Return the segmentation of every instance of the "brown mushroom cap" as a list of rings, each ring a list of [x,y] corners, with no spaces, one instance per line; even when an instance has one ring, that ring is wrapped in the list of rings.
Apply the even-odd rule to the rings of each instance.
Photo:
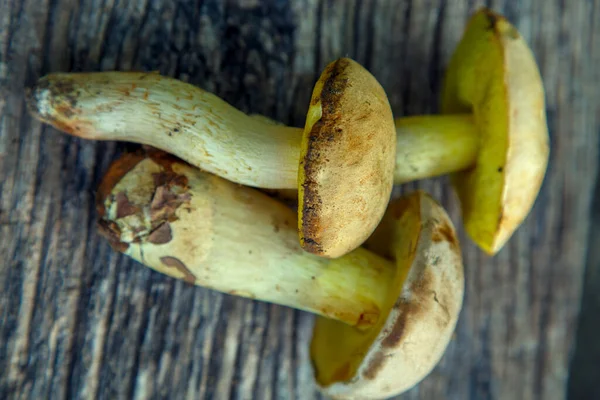
[[[549,155],[549,141],[546,119],[543,84],[533,55],[527,44],[516,29],[503,17],[484,8],[472,17],[448,67],[442,102],[442,112],[446,114],[472,113],[479,133],[479,149],[475,166],[453,175],[453,182],[461,202],[465,229],[474,241],[491,255],[500,249],[528,214],[539,192],[547,167]]]
[[[361,245],[375,229],[385,212],[392,190],[395,164],[396,132],[391,108],[384,90],[374,77],[364,68],[353,60],[342,57],[327,66],[314,88],[303,137],[298,179],[299,191],[299,228],[301,245],[307,251],[326,257],[334,258],[345,254]]]
[[[395,259],[397,264],[397,274],[387,289],[389,302],[382,312],[382,319],[370,329],[361,331],[334,320],[318,317],[315,326],[311,347],[311,355],[317,383],[324,393],[335,398],[345,398],[376,399],[396,395],[412,387],[429,374],[440,359],[452,336],[462,305],[464,289],[464,280],[461,252],[454,228],[444,209],[424,192],[419,191],[391,204],[381,224],[367,242],[366,247],[377,253]]]

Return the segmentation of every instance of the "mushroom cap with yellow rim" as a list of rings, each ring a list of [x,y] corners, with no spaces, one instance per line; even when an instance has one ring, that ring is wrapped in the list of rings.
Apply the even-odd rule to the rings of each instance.
[[[394,280],[380,290],[388,290],[387,303],[382,309],[380,320],[368,330],[360,330],[343,323],[320,317],[316,320],[310,351],[316,381],[322,391],[333,398],[346,399],[378,399],[396,395],[411,388],[428,375],[441,358],[451,339],[462,305],[464,290],[464,277],[461,251],[454,226],[443,208],[428,195],[420,190],[391,203],[380,225],[366,243],[365,247],[396,262],[397,268]]]
[[[545,110],[543,83],[532,52],[519,32],[505,18],[486,9],[482,9],[473,15],[449,64],[442,95],[442,112],[446,114],[472,113],[479,133],[479,148],[475,166],[452,175],[452,181],[460,199],[465,229],[471,238],[489,254],[495,254],[505,243],[529,213],[538,194],[546,171],[549,155],[549,141]]]
[[[324,257],[335,258],[345,254],[358,247],[365,241],[378,225],[388,205],[393,185],[393,174],[395,166],[396,134],[392,111],[386,93],[374,76],[352,59],[342,58],[328,64],[314,88],[303,134],[298,177],[299,230],[301,245],[305,250]]]

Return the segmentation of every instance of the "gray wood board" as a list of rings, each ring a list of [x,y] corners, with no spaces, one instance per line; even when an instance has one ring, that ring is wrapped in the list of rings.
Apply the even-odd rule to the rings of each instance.
[[[263,114],[292,125],[302,126],[313,85],[324,66],[338,56],[350,56],[368,68],[384,86],[397,116],[436,112],[443,71],[469,17],[482,1],[289,1],[0,0],[0,260],[0,398],[103,398],[316,399],[308,355],[313,317],[300,311],[220,294],[160,275],[112,251],[95,230],[94,194],[100,179],[119,152],[135,146],[122,143],[94,142],[68,137],[31,119],[25,109],[23,89],[50,71],[153,70],[191,82],[218,95],[243,111]],[[445,178],[398,187],[397,193],[423,187],[443,203],[460,229],[466,268],[466,300],[453,342],[432,374],[403,399],[564,399],[579,307],[588,237],[590,200],[596,176],[600,69],[600,1],[523,1],[486,3],[504,14],[518,27],[534,51],[546,86],[548,120],[552,144],[550,166],[540,196],[528,220],[495,258],[484,256],[463,233],[457,201]]]

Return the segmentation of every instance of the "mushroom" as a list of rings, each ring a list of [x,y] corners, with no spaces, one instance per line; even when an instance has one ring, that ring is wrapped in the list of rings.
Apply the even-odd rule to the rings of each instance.
[[[159,272],[190,283],[234,295],[279,304],[314,313],[317,317],[310,349],[317,385],[324,392],[339,398],[377,398],[397,394],[415,385],[427,375],[439,361],[451,339],[462,305],[464,281],[461,251],[454,228],[444,209],[421,190],[391,202],[381,223],[366,243],[372,250],[361,247],[339,258],[328,259],[303,251],[296,238],[296,215],[292,209],[256,189],[239,185],[194,167],[172,156],[156,150],[125,154],[112,164],[100,185],[97,198],[100,231],[116,250]]]
[[[299,238],[304,250],[329,258],[341,256],[361,245],[378,225],[389,201],[393,185],[393,173],[395,162],[396,136],[392,111],[383,88],[369,72],[353,60],[340,58],[326,67],[314,88],[307,115],[304,132],[242,113],[214,95],[189,84],[154,73],[120,72],[51,74],[41,79],[29,95],[29,108],[36,117],[70,134],[85,138],[103,140],[124,140],[153,146],[170,152],[196,166],[241,184],[266,188],[293,188],[298,190],[299,218]]]
[[[454,172],[452,180],[461,203],[465,231],[483,250],[492,255],[500,250],[529,213],[541,188],[549,159],[549,139],[546,118],[543,83],[533,55],[522,36],[505,18],[488,10],[484,9],[474,15],[468,25],[462,39],[449,64],[442,96],[442,113],[453,115],[462,114],[472,118],[472,136],[476,136],[476,152],[463,158],[472,160],[466,168]],[[440,130],[439,143],[444,144],[445,131]],[[453,136],[451,125],[449,135]],[[408,121],[407,126],[414,125]]]
[[[387,135],[388,105],[373,77],[363,72],[366,84],[355,87],[343,79],[327,80],[322,76],[315,88],[303,136],[300,129],[277,124],[262,117],[249,117],[211,94],[182,82],[155,74],[110,72],[93,74],[51,74],[39,82],[29,99],[30,108],[37,117],[68,133],[91,139],[116,139],[150,144],[176,155],[194,165],[238,183],[268,189],[294,189],[299,187],[299,223],[303,247],[311,252],[334,257],[359,245],[372,231],[382,212],[382,205],[389,192],[388,164],[393,140]],[[491,256],[499,251],[529,213],[540,189],[548,163],[549,151],[543,84],[531,50],[519,33],[504,17],[484,8],[474,14],[449,64],[442,95],[441,115],[409,116],[396,119],[396,160],[392,178],[397,184],[450,173],[461,204],[465,229],[474,242]],[[350,106],[328,111],[343,87]],[[366,131],[361,135],[347,135],[351,126],[366,130],[373,123],[387,126]],[[336,137],[340,117],[344,119],[344,145],[339,147]],[[355,64],[344,60],[330,64],[323,76],[338,76],[327,71],[341,62],[360,70]],[[369,87],[377,89],[360,103],[349,96],[365,97]],[[376,131],[379,142],[365,142]]]

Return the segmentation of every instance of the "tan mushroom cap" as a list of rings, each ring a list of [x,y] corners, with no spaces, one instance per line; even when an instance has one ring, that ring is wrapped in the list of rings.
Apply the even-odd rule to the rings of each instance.
[[[367,242],[365,247],[396,260],[398,272],[389,287],[389,302],[382,312],[382,319],[370,329],[361,331],[339,322],[320,317],[316,321],[311,347],[311,355],[317,383],[324,393],[335,398],[377,399],[396,395],[411,388],[428,375],[441,358],[452,336],[462,305],[464,289],[464,280],[461,251],[453,225],[443,208],[424,192],[419,191],[391,204],[381,224]]]
[[[546,171],[549,155],[549,140],[546,119],[543,83],[533,55],[526,42],[515,28],[503,17],[483,8],[472,17],[448,67],[442,102],[442,112],[447,114],[472,113],[479,132],[479,150],[475,166],[453,175],[453,182],[461,202],[465,230],[477,244],[491,255],[500,249],[529,213],[538,194]]]
[[[392,190],[395,164],[396,134],[392,111],[386,93],[376,79],[362,66],[351,59],[341,58],[329,64],[322,74],[313,91],[303,136],[298,179],[299,227],[301,245],[306,251],[334,259],[360,246],[376,228],[385,212]]]

